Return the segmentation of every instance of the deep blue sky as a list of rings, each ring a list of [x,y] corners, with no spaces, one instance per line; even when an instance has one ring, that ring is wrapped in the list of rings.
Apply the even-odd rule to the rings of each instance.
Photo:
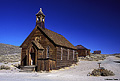
[[[65,37],[75,46],[80,44],[91,50],[92,53],[95,50],[101,50],[103,55],[104,54],[109,54],[116,53],[120,52],[120,0],[0,0],[0,43],[4,43],[14,45],[20,46],[22,43],[30,33],[35,27],[36,22],[36,18],[35,14],[39,11],[39,8],[42,8],[45,15],[46,15],[45,26],[46,28],[63,35]]]

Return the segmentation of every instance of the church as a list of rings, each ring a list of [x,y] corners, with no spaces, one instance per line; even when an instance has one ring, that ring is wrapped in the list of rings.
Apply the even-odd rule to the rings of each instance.
[[[22,48],[21,53],[21,66],[22,68],[27,67],[34,67],[34,70],[37,71],[48,71],[56,69],[59,69],[63,67],[71,66],[71,65],[76,63],[78,59],[78,56],[76,50],[78,49],[70,43],[65,37],[61,35],[46,28],[45,27],[45,15],[43,13],[41,7],[40,10],[36,15],[36,25],[32,32],[29,35],[24,41],[20,47]]]

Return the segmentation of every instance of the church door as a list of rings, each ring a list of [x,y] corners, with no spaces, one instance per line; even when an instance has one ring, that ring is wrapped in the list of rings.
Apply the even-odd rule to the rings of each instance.
[[[30,53],[30,65],[35,65],[35,49],[32,45]]]

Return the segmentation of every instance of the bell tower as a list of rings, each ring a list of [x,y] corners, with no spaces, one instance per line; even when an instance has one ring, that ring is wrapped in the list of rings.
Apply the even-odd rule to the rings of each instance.
[[[45,24],[44,26],[45,22],[45,16],[42,11],[42,8],[40,8],[40,10],[36,15],[36,27],[38,24],[41,28],[45,29]]]

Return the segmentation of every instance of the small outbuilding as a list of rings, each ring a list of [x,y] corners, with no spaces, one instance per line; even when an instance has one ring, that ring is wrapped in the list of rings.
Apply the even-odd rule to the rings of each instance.
[[[101,50],[98,50],[94,51],[93,55],[94,54],[101,54]]]
[[[88,49],[81,45],[77,45],[76,47],[75,45],[76,49],[77,47],[78,57],[84,56],[84,57],[88,55],[90,55],[90,49]]]

